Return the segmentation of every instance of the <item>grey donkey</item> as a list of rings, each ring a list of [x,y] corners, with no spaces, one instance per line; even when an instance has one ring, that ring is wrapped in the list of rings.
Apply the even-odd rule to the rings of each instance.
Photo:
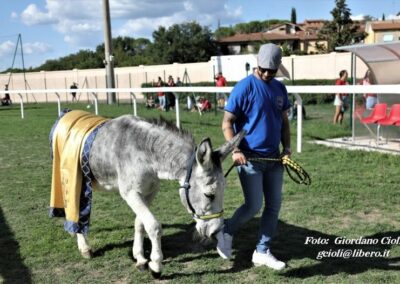
[[[143,270],[147,263],[154,277],[161,276],[163,256],[161,245],[162,228],[149,207],[159,189],[160,179],[178,180],[181,186],[179,192],[182,204],[193,216],[196,222],[196,229],[202,237],[210,237],[217,233],[223,227],[223,201],[225,182],[221,163],[239,143],[245,133],[240,133],[217,149],[213,150],[210,139],[203,139],[197,147],[191,135],[162,120],[150,121],[134,117],[130,115],[126,115],[107,121],[97,134],[91,149],[89,160],[93,176],[100,187],[106,190],[118,189],[121,195],[136,215],[133,249],[133,255],[137,262],[136,267]],[[77,234],[78,247],[83,257],[90,257],[92,253],[86,236],[82,234]],[[149,263],[144,254],[143,244],[145,233],[147,233],[152,245]]]

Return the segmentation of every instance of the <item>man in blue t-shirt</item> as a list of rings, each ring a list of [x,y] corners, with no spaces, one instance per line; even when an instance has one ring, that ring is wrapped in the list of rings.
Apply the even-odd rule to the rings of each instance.
[[[252,257],[254,265],[264,265],[276,270],[281,270],[286,266],[284,262],[278,260],[271,254],[270,247],[271,239],[276,231],[281,203],[281,199],[283,179],[283,165],[279,162],[254,161],[250,158],[277,158],[291,154],[290,145],[290,129],[288,115],[290,104],[285,86],[274,78],[281,63],[282,54],[280,48],[273,44],[263,44],[260,49],[257,58],[258,67],[255,72],[237,83],[231,93],[226,107],[222,124],[223,133],[226,140],[232,139],[234,135],[243,129],[246,130],[246,135],[239,146],[232,153],[233,162],[237,165],[237,169],[244,194],[244,204],[237,209],[231,219],[226,220],[223,232],[217,234],[217,250],[222,258],[227,259],[231,257],[233,236],[239,229],[243,225],[259,212],[265,198],[265,207],[261,217],[258,243]],[[283,151],[278,147],[282,143]]]

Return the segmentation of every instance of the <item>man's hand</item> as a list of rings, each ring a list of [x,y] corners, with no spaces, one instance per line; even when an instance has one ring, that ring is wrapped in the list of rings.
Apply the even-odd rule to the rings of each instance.
[[[232,159],[235,165],[243,165],[247,164],[247,160],[244,154],[239,150],[234,150],[232,153]]]
[[[285,157],[290,158],[292,153],[290,148],[284,148],[280,156],[280,158],[284,158]]]

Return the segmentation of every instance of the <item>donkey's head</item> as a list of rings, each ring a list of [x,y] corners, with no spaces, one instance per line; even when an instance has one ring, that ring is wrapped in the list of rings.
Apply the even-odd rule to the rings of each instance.
[[[223,200],[225,184],[224,176],[221,164],[224,159],[232,152],[233,148],[238,146],[245,133],[242,131],[229,141],[228,141],[219,148],[214,151],[209,138],[203,139],[197,147],[189,167],[185,183],[180,190],[180,195],[182,203],[193,216],[196,222],[196,228],[201,236],[209,237],[218,232],[221,228],[223,224]]]

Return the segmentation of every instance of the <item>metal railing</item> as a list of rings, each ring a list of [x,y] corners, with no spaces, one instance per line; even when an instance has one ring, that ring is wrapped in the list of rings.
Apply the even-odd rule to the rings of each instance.
[[[139,94],[163,92],[173,92],[174,94],[185,93],[230,93],[234,87],[153,87],[151,88],[125,88],[103,89],[73,89],[75,90],[65,89],[35,90],[16,90],[0,91],[1,95],[6,93],[18,95],[20,99],[21,118],[25,118],[24,111],[24,104],[22,94],[30,94],[41,93],[54,94],[57,96],[58,114],[61,112],[61,102],[59,93],[83,92],[90,93],[93,99],[93,103],[95,107],[95,113],[99,115],[98,104],[98,93],[117,92],[124,92],[129,93],[132,98],[133,104],[133,114],[137,117],[137,98],[135,94]],[[292,93],[295,97],[297,101],[297,151],[299,154],[302,150],[302,108],[303,106],[300,94],[333,94],[338,93],[361,94],[367,93],[386,94],[400,94],[400,85],[344,85],[346,86],[329,85],[323,86],[319,85],[317,86],[287,86],[288,93]],[[176,126],[180,129],[179,95],[175,96]],[[353,95],[353,111],[355,104],[355,100]],[[354,137],[354,128],[353,135]]]

